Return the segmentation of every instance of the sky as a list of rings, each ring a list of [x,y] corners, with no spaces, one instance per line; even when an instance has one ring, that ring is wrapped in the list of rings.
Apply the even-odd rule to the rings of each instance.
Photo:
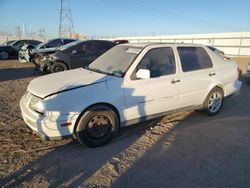
[[[74,27],[76,32],[89,36],[106,36],[110,37],[125,36],[165,35],[189,34],[204,33],[233,32],[239,32],[250,31],[250,0],[211,0],[207,1],[203,0],[116,0],[70,0],[70,4],[71,8]],[[60,16],[60,0],[0,0],[0,30],[3,28],[12,28],[25,24],[28,29],[36,31],[41,28],[45,28],[46,36],[57,37],[58,33]]]

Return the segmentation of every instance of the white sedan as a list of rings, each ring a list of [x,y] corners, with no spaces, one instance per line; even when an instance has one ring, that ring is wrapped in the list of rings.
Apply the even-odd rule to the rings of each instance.
[[[20,101],[20,105],[23,118],[26,123],[31,129],[44,138],[50,140],[61,139],[67,136],[72,136],[78,139],[80,143],[92,147],[100,146],[108,143],[116,134],[119,128],[164,115],[168,113],[190,109],[203,109],[210,115],[214,115],[218,113],[222,106],[224,97],[226,97],[237,92],[241,87],[241,83],[238,79],[238,66],[232,60],[225,60],[205,46],[190,44],[124,44],[116,46],[98,58],[86,69],[81,68],[40,77],[31,81],[25,94]]]

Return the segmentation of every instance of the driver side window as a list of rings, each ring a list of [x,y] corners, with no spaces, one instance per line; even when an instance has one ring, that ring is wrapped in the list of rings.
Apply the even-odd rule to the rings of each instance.
[[[149,51],[147,53],[142,59],[141,61],[136,68],[133,74],[133,78],[137,79],[136,78],[136,72],[141,69],[146,69],[150,71],[150,78],[153,78],[168,75],[175,74],[176,70],[176,66],[175,62],[174,53],[171,47],[162,47],[162,48],[158,48],[152,49]]]

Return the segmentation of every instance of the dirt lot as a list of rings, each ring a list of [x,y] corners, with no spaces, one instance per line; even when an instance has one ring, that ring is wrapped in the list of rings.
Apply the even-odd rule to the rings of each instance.
[[[29,130],[21,118],[19,107],[19,100],[24,93],[30,80],[34,79],[32,64],[21,64],[14,60],[9,61],[0,61],[0,171],[0,187],[118,187],[245,187],[250,188],[250,86],[244,84],[239,94],[226,99],[222,111],[216,117],[209,117],[201,112],[188,112],[175,114],[148,122],[126,128],[122,130],[116,139],[106,146],[98,148],[85,148],[73,140],[53,141],[43,141]],[[250,59],[236,59],[244,69],[246,63]]]

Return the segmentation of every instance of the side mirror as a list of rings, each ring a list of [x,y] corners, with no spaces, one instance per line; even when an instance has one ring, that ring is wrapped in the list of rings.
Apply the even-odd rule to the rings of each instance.
[[[136,77],[139,79],[149,79],[150,77],[150,71],[147,69],[139,69],[136,73]]]
[[[74,49],[73,51],[72,49],[72,54],[76,54],[77,52],[78,51]]]

